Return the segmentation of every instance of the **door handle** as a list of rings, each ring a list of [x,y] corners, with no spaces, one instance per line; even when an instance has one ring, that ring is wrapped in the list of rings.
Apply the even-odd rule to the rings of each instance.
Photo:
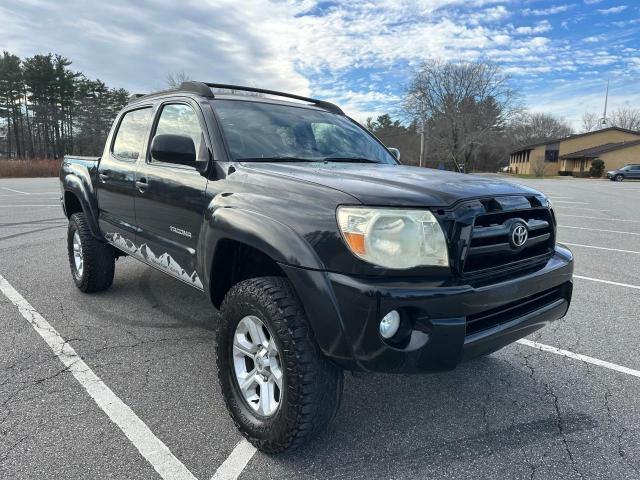
[[[145,178],[141,178],[141,179],[136,181],[135,184],[138,189],[140,192],[144,192],[148,186],[148,184]]]
[[[100,179],[102,183],[107,183],[105,182],[109,179],[109,175],[103,173],[99,173],[99,179]]]

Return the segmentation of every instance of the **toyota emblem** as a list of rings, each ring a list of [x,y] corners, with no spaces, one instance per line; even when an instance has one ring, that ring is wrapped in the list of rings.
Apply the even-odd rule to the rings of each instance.
[[[512,230],[511,235],[511,242],[514,247],[519,248],[525,245],[528,238],[528,230],[525,224],[521,223],[516,223]]]

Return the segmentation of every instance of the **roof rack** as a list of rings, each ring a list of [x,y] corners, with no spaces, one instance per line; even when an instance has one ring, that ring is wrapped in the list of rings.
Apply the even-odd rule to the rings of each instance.
[[[232,90],[245,91],[259,93],[276,96],[290,98],[307,102],[332,112],[344,115],[344,112],[336,105],[330,102],[303,96],[277,91],[251,87],[227,84],[209,83],[208,82],[203,84],[211,88],[218,88]],[[194,83],[201,83],[199,82],[184,82],[182,85]]]
[[[179,87],[146,94],[134,94],[129,97],[129,104],[145,97],[145,99],[163,95],[173,94],[181,92],[191,92],[207,98],[214,98],[213,92],[211,90],[206,84],[199,82],[186,81],[181,83]]]
[[[176,89],[167,90],[146,95],[140,94],[134,94],[129,99],[129,103],[142,98],[179,92],[191,92],[209,98],[214,98],[214,94],[210,88],[217,88],[229,90],[244,91],[295,99],[307,102],[337,114],[344,115],[344,112],[336,105],[330,102],[288,93],[258,88],[228,84],[210,83],[194,81],[185,81]]]

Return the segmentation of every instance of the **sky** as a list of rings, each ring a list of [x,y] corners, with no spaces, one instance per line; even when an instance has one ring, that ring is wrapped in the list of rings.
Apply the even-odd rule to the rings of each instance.
[[[576,0],[572,1],[518,0],[353,0],[347,1],[287,0],[107,1],[86,1],[0,0],[0,48],[23,57],[52,51],[73,60],[73,68],[112,87],[122,87],[140,93],[165,88],[167,73],[183,72],[195,80],[242,84],[318,97],[338,103],[357,120],[387,112],[397,115],[401,110],[402,97],[413,71],[423,62],[433,58],[448,61],[487,61],[499,64],[512,78],[512,84],[530,110],[560,115],[578,131],[583,111],[602,113],[607,78],[610,82],[609,109],[626,106],[640,108],[640,0]]]

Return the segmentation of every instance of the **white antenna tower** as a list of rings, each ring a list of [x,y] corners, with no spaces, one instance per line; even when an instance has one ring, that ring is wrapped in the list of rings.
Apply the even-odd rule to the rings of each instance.
[[[601,117],[600,121],[601,125],[604,129],[606,127],[608,123],[607,112],[608,96],[609,84],[609,79],[607,79],[607,83],[604,108],[602,119]]]

